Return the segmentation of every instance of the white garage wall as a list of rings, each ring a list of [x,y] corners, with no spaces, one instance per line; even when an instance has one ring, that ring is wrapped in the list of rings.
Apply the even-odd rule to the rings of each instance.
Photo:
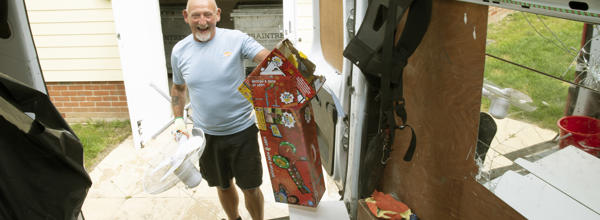
[[[31,28],[45,81],[50,82],[85,81],[123,81],[111,1],[107,0],[55,0],[51,1],[45,0],[25,0]]]

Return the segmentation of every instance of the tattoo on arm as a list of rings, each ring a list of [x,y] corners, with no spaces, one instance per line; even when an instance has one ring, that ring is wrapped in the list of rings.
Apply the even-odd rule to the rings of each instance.
[[[181,100],[181,98],[178,94],[177,96],[172,96],[172,106],[176,106],[180,104]]]
[[[184,107],[185,103],[185,89],[186,89],[185,85],[173,85],[171,92],[171,103],[174,116],[177,117],[183,116]]]

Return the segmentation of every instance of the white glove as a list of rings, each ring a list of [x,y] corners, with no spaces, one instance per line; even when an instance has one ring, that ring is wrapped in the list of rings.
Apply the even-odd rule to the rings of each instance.
[[[174,122],[173,128],[173,132],[175,133],[179,131],[179,132],[183,133],[187,136],[189,134],[185,123],[182,117],[177,117]]]

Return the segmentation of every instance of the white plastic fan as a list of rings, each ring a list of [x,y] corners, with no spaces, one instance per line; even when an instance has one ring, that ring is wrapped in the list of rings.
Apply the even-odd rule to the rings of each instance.
[[[507,115],[510,104],[527,112],[534,111],[537,107],[533,105],[533,100],[527,95],[521,92],[511,88],[502,88],[485,79],[484,80],[482,92],[483,96],[489,98],[491,102],[489,109],[489,113],[494,117],[499,119],[503,119]]]
[[[178,143],[177,151],[163,160],[155,166],[153,165],[147,168],[143,183],[144,191],[151,194],[157,194],[165,191],[171,188],[181,181],[185,184],[187,188],[192,188],[197,186],[201,182],[202,177],[198,169],[195,165],[202,154],[205,146],[205,137],[201,130],[197,129],[196,131],[199,131],[200,135],[192,136],[188,139],[185,135],[178,133],[176,135],[176,139]]]

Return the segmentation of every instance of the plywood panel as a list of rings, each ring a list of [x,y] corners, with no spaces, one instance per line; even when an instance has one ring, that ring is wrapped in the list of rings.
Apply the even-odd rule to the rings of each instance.
[[[343,0],[319,0],[320,16],[320,34],[321,46],[324,58],[324,59],[341,73],[343,60],[343,21]]]
[[[52,23],[75,22],[90,22],[109,21],[113,21],[113,14],[112,9],[92,9],[88,10],[54,10],[32,11],[28,11],[29,20],[31,24],[46,23]]]
[[[118,46],[115,32],[111,34],[98,34],[64,35],[42,35],[34,36],[34,40],[36,48],[53,47],[87,47],[110,46]]]
[[[121,65],[119,58],[102,58],[80,59],[75,59],[71,58],[69,59],[42,59],[40,62],[42,69],[46,71],[75,70],[121,70]]]
[[[77,23],[54,23],[32,24],[30,26],[34,37],[40,35],[65,35],[88,34],[115,34],[115,24],[112,22],[79,22]]]
[[[40,59],[55,59],[59,58],[63,59],[68,58],[120,58],[119,54],[118,47],[74,47],[72,48],[37,48],[38,55]]]
[[[402,160],[410,139],[410,131],[398,131],[391,158],[384,172],[383,185],[384,192],[394,192],[416,212],[421,219],[522,219],[523,217],[474,180],[477,170],[474,160],[482,86],[487,22],[487,6],[483,6],[447,0],[434,0],[433,15],[428,31],[419,47],[410,60],[404,72],[404,91],[407,105],[408,121],[415,129],[417,137],[417,148],[412,162],[406,162]]]
[[[92,81],[123,81],[122,72],[121,70],[87,70],[65,71],[45,71],[43,72],[44,76],[44,80],[47,82],[54,82],[85,81],[83,82]]]
[[[97,9],[101,8],[110,9],[112,8],[110,0],[50,0],[52,1],[46,0],[24,0],[28,11],[37,10],[49,10],[72,9]]]

